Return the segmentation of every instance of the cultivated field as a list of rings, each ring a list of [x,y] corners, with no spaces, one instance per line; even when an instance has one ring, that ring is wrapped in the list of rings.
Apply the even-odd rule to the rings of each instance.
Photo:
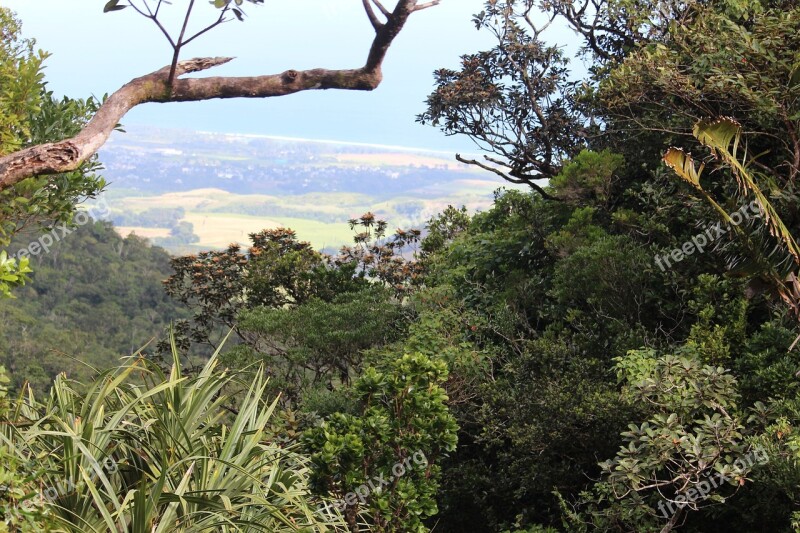
[[[112,137],[101,156],[110,186],[106,199],[121,231],[155,239],[170,237],[161,244],[173,250],[221,248],[235,242],[246,245],[249,234],[268,228],[287,227],[294,229],[300,239],[311,242],[316,248],[337,248],[353,240],[348,221],[370,211],[388,222],[391,228],[423,228],[427,220],[450,205],[465,206],[473,212],[490,206],[494,191],[504,183],[483,171],[454,161],[454,154],[368,145],[166,130],[142,130]],[[183,236],[187,227],[175,228],[180,222],[189,223],[200,242],[192,244],[169,236],[174,228]]]

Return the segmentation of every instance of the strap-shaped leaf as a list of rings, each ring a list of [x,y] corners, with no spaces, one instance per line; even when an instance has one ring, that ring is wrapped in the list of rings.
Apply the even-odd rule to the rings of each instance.
[[[700,183],[700,179],[704,166],[702,163],[699,169],[696,168],[693,158],[681,149],[672,147],[667,152],[663,158],[664,162],[678,174],[682,178],[696,188],[702,190]]]
[[[739,186],[743,196],[750,194],[754,196],[760,211],[764,218],[764,223],[772,236],[780,240],[794,260],[796,264],[800,264],[800,247],[783,222],[772,204],[756,182],[755,178],[744,163],[736,158],[741,136],[741,125],[734,119],[727,117],[717,119],[700,121],[693,127],[693,133],[700,143],[712,150],[713,154],[729,166]],[[723,220],[730,222],[728,215],[700,185],[699,180],[703,165],[697,170],[691,157],[678,148],[670,148],[664,158],[665,163],[669,166],[682,178],[698,190],[715,208],[723,216]]]

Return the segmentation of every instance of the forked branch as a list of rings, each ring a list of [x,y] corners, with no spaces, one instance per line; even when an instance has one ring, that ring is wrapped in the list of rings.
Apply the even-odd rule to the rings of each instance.
[[[359,68],[342,70],[316,69],[299,71],[289,70],[282,73],[244,77],[180,78],[184,74],[203,71],[228,62],[233,58],[198,58],[179,62],[133,80],[112,94],[101,106],[90,122],[74,137],[62,141],[32,146],[0,158],[0,190],[4,190],[29,177],[68,172],[77,169],[100,149],[127,112],[142,103],[163,103],[235,98],[269,98],[311,90],[332,89],[370,91],[378,87],[382,80],[382,64],[391,45],[413,13],[438,4],[439,0],[423,3],[418,0],[398,0],[394,11],[388,11],[379,0],[365,0],[365,9],[376,32],[365,65]],[[380,21],[372,5],[385,17],[385,22]]]

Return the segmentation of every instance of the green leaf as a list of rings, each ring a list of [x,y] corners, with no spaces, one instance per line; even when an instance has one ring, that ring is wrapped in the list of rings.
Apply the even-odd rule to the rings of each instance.
[[[105,13],[122,10],[129,6],[125,5],[119,5],[120,0],[109,0],[106,4],[103,11]]]

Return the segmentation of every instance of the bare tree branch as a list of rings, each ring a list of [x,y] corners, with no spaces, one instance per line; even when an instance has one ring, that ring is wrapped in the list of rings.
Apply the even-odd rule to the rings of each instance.
[[[399,0],[393,12],[388,12],[378,0],[372,0],[381,12],[387,14],[387,21],[376,26],[377,14],[368,15],[376,33],[365,64],[362,68],[341,70],[315,69],[301,71],[291,70],[277,74],[242,77],[214,77],[181,79],[182,75],[206,70],[229,62],[233,58],[198,58],[179,62],[175,67],[174,80],[171,75],[172,65],[133,80],[118,90],[105,101],[92,119],[78,135],[66,140],[29,147],[0,158],[0,190],[4,190],[29,177],[68,172],[77,169],[100,149],[127,112],[142,103],[163,103],[235,98],[264,98],[282,96],[309,90],[332,89],[370,91],[378,87],[382,80],[382,64],[390,47],[412,13],[439,4],[438,0],[421,4],[416,0]]]
[[[363,4],[366,12],[371,23],[376,31],[380,31],[384,24],[379,19],[374,10],[372,6],[371,0],[363,0]]]
[[[491,172],[512,183],[522,185],[527,185],[538,192],[544,200],[561,201],[560,198],[553,196],[548,193],[540,186],[533,181],[544,177],[530,176],[512,172],[508,173],[504,172],[498,168],[490,166],[473,159],[467,159],[456,153],[456,160],[465,164],[473,165],[487,171]],[[487,160],[497,164],[498,162],[484,155]]]
[[[391,12],[383,6],[380,0],[372,0],[372,2],[376,5],[383,15],[387,18],[391,16]]]

